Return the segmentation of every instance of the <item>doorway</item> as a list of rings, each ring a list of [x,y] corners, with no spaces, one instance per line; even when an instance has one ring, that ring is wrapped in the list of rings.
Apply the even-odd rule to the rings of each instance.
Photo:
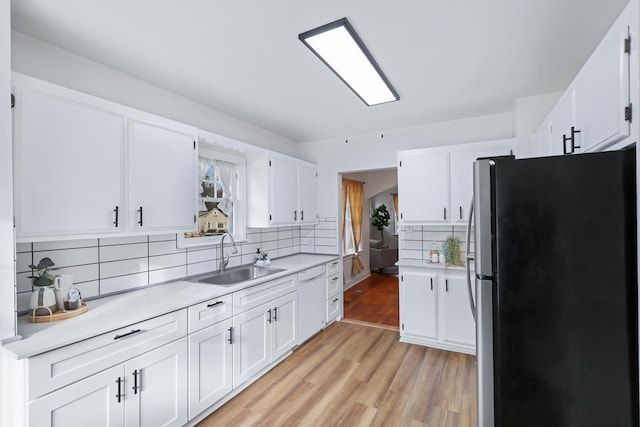
[[[340,235],[340,245],[343,252],[344,282],[344,320],[359,323],[368,323],[394,329],[399,327],[399,282],[396,263],[398,259],[398,229],[396,215],[397,193],[397,169],[387,169],[363,171],[341,174],[341,178],[362,182],[364,190],[362,209],[362,218],[361,239],[357,255],[363,266],[362,272],[355,274],[352,270],[354,254],[348,250],[354,246],[344,241],[354,235],[346,230],[344,235]],[[372,224],[372,214],[380,210],[389,212],[388,225]],[[345,226],[345,230],[352,223],[347,216]],[[340,219],[345,220],[343,211]]]

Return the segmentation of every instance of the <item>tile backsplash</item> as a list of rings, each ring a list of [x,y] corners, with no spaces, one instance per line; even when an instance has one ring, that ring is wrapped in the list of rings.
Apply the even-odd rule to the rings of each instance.
[[[16,279],[17,311],[23,313],[28,310],[30,295],[32,291],[30,264],[36,264],[44,257],[50,257],[55,263],[55,274],[74,274],[74,286],[78,288],[84,298],[92,298],[183,278],[217,269],[220,256],[220,246],[212,246],[182,249],[176,247],[176,234],[161,235],[24,243],[17,244]],[[238,254],[230,254],[229,267],[252,263],[257,249],[268,252],[271,259],[299,253],[337,254],[337,218],[319,218],[319,225],[311,226],[281,227],[270,229],[247,229],[247,241],[237,244]]]
[[[442,248],[444,241],[447,237],[452,235],[461,240],[461,259],[465,260],[466,240],[466,226],[462,225],[422,226],[402,226],[400,238],[400,258],[408,260],[429,260],[429,251],[433,248],[439,250]],[[474,243],[472,232],[471,242],[472,248]]]

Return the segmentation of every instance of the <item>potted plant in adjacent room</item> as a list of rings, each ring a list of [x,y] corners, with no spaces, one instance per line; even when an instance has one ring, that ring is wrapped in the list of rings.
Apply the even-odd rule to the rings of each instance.
[[[390,225],[390,214],[385,205],[381,203],[381,205],[374,209],[371,216],[372,224],[376,229],[380,231],[381,235],[381,243],[384,248],[384,229]]]
[[[38,289],[33,291],[30,301],[30,309],[35,311],[32,314],[36,316],[49,315],[55,311],[57,306],[54,292],[52,286],[54,283],[55,277],[49,272],[55,264],[50,258],[46,257],[41,259],[37,265],[28,266],[35,271],[35,275],[28,277],[32,279],[32,285]]]

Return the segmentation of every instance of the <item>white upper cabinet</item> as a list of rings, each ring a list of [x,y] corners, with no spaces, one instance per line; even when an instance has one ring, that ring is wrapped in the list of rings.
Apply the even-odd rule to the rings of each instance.
[[[19,241],[32,241],[104,235],[188,231],[196,228],[197,199],[196,174],[197,169],[196,128],[185,125],[52,84],[14,73],[12,77],[16,102],[14,117],[14,185],[16,234]]]
[[[122,230],[124,168],[125,120],[123,116],[104,109],[100,100],[62,89],[30,79],[25,80],[14,75],[16,103],[14,117],[14,189],[17,236],[29,237],[92,233],[112,233]]]
[[[434,223],[445,223],[450,221],[449,178],[449,152],[433,152],[433,150],[411,150],[398,153],[399,164],[398,173],[399,196],[398,198],[401,221],[406,224],[429,222]]]
[[[194,133],[190,133],[190,128],[180,129],[179,127],[169,128],[164,124],[153,124],[129,120],[129,173],[130,178],[131,222],[136,230],[193,230],[196,226],[196,178],[197,153]]]
[[[450,152],[451,174],[451,221],[465,224],[468,219],[470,206],[473,195],[473,162],[478,158],[505,155],[509,155],[511,151],[511,141],[494,144],[483,144],[478,147],[471,146],[467,149],[454,151]]]
[[[404,224],[445,224],[466,222],[473,193],[473,162],[481,157],[508,155],[514,142],[512,139],[458,145],[431,149],[419,149],[398,152],[398,176],[400,221]]]
[[[630,124],[637,119],[638,97],[638,43],[637,30],[639,26],[637,5],[637,1],[631,1],[599,44],[558,102],[536,132],[537,140],[546,133],[549,137],[547,148],[540,151],[539,155],[559,155],[619,148],[637,140],[636,128]]]
[[[318,183],[317,168],[303,164],[299,164],[297,167],[298,191],[298,224],[313,224],[317,223],[317,213],[318,197],[317,193],[318,189]]]
[[[248,227],[262,227],[309,224],[317,224],[317,170],[315,165],[296,159],[276,153],[266,151],[249,154],[247,171],[248,179]]]

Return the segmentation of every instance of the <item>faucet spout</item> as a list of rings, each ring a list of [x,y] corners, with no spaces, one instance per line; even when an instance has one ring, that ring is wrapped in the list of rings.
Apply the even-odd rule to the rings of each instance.
[[[219,271],[222,272],[226,269],[229,261],[229,255],[224,253],[224,241],[227,236],[231,241],[232,246],[231,251],[232,255],[237,253],[237,248],[234,240],[231,234],[225,232],[222,236],[220,246],[221,244],[221,257],[219,265]]]

